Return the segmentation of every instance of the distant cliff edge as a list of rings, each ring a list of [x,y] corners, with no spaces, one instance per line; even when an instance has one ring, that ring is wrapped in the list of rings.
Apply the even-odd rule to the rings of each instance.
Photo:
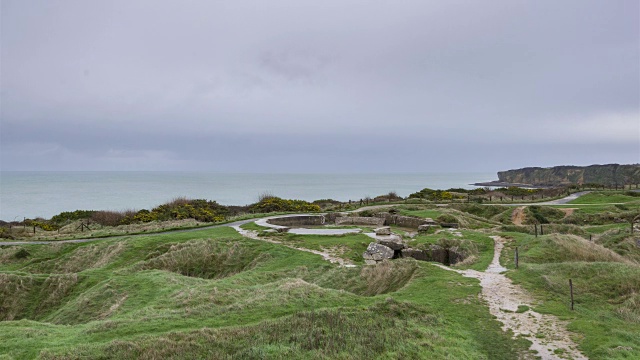
[[[640,164],[627,165],[611,164],[606,165],[576,166],[559,166],[548,168],[532,167],[498,172],[499,182],[515,184],[528,184],[534,186],[551,186],[571,184],[590,184],[617,185],[640,184]]]

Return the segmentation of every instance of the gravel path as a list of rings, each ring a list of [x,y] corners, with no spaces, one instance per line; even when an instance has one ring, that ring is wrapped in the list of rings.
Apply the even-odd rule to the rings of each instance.
[[[533,204],[535,205],[561,205],[569,203],[569,202],[577,199],[578,198],[591,192],[592,191],[581,191],[583,192],[578,192],[561,199],[544,202],[538,203]]]
[[[503,331],[511,330],[515,336],[522,335],[532,342],[530,349],[537,351],[537,356],[544,360],[569,359],[583,360],[588,358],[577,350],[577,346],[571,339],[570,334],[566,329],[566,322],[560,321],[557,317],[547,314],[541,314],[531,309],[535,302],[532,296],[521,287],[515,284],[501,272],[508,270],[499,264],[500,255],[506,240],[498,236],[494,236],[494,258],[486,271],[482,272],[471,270],[455,270],[440,264],[433,264],[448,271],[454,271],[466,277],[479,279],[482,290],[482,296],[488,304],[490,312],[503,324]],[[527,306],[527,310],[520,313],[516,312],[519,306]]]

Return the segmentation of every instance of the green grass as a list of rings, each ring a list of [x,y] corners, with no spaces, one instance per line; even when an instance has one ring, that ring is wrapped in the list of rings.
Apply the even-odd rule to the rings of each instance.
[[[419,207],[415,206],[403,206],[398,208],[398,214],[405,216],[411,216],[423,218],[428,218],[435,219],[443,214],[443,212],[439,210],[431,209],[416,209]],[[415,209],[417,210],[408,210],[410,209]]]
[[[250,222],[240,226],[241,229],[247,230],[260,231],[270,229],[269,227],[262,226],[257,224],[254,222]]]
[[[593,193],[586,194],[576,199],[569,202],[569,204],[602,204],[621,203],[640,202],[640,197],[636,196],[631,196],[627,195],[622,192],[591,192]]]
[[[598,244],[594,244],[590,247],[579,239],[560,235],[541,236],[537,238],[530,235],[515,233],[506,233],[512,240],[505,248],[500,262],[511,270],[507,274],[514,282],[523,286],[537,297],[541,304],[534,309],[539,312],[553,314],[569,322],[569,330],[579,334],[580,348],[590,359],[628,359],[640,357],[640,311],[640,267],[629,262],[630,257],[624,257]],[[575,311],[570,310],[569,278],[574,283]],[[518,270],[514,270],[513,255],[515,245],[519,247],[520,261]]]
[[[479,281],[412,259],[398,259],[373,266],[341,267],[328,263],[319,256],[277,244],[243,238],[232,229],[225,227],[184,232],[108,239],[90,243],[0,247],[0,359],[76,359],[239,358],[348,359],[358,357],[390,359],[403,358],[447,359],[511,359],[529,355],[527,338],[512,339],[490,313],[480,297]],[[591,359],[628,359],[640,357],[640,266],[640,252],[626,225],[608,222],[611,218],[629,213],[636,202],[627,202],[623,208],[599,204],[579,208],[608,210],[581,215],[579,220],[593,219],[596,223],[544,225],[547,230],[580,233],[582,237],[556,234],[541,236],[515,232],[502,232],[509,239],[500,262],[509,269],[507,275],[539,299],[533,310],[554,314],[567,321],[581,350]],[[461,238],[447,231],[436,234],[421,234],[408,241],[410,247],[423,247],[444,241],[474,251],[474,258],[456,267],[485,270],[493,256],[493,236],[511,210],[464,205],[457,208],[432,209],[421,205],[403,205],[403,214],[436,218],[446,213],[459,219]],[[372,239],[359,233],[336,236],[277,234],[273,238],[295,247],[328,251],[362,265],[362,254]],[[569,310],[568,278],[574,282],[575,311]],[[559,214],[542,208],[537,214],[558,222]],[[514,270],[513,257],[515,245],[520,249],[520,269]],[[263,229],[251,222],[242,228],[259,231]],[[516,312],[529,310],[522,304]],[[586,240],[593,233],[593,243]]]
[[[508,359],[526,350],[527,340],[513,340],[502,331],[478,297],[480,290],[478,282],[412,259],[404,259],[371,267],[345,268],[330,264],[316,255],[294,250],[280,245],[242,238],[231,228],[218,228],[190,232],[106,240],[96,243],[11,247],[0,248],[0,302],[5,317],[0,322],[0,353],[5,358],[26,359],[39,357],[48,359],[83,358],[123,359],[146,358],[353,358],[354,354],[370,358],[411,358],[444,359],[453,358]],[[360,235],[333,237],[300,237],[285,235],[284,241],[317,248],[352,243],[350,250],[362,250],[360,242],[367,243],[371,240]]]
[[[328,250],[341,255],[343,258],[351,260],[354,264],[362,264],[363,260],[362,255],[365,251],[369,243],[374,242],[374,239],[362,234],[347,234],[335,236],[317,235],[307,235],[285,234],[276,238],[277,240],[289,245],[297,247],[315,250]]]

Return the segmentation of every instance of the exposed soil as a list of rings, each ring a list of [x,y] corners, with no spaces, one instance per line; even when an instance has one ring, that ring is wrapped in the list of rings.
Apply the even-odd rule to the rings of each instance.
[[[577,208],[559,208],[560,209],[557,209],[565,213],[564,218],[568,218],[567,217],[572,215]]]
[[[513,224],[518,226],[522,226],[524,221],[526,217],[526,215],[524,211],[525,210],[525,206],[521,206],[513,210],[511,218]]]
[[[502,323],[504,331],[511,330],[515,336],[522,335],[532,342],[530,349],[537,351],[537,356],[544,360],[551,359],[588,359],[577,350],[577,346],[571,339],[570,334],[566,329],[566,322],[561,321],[553,315],[541,314],[531,309],[535,304],[535,300],[520,286],[513,284],[511,280],[502,274],[507,269],[500,265],[499,260],[506,239],[494,235],[494,258],[486,271],[482,272],[471,270],[455,270],[440,264],[434,265],[450,271],[458,272],[464,276],[478,279],[482,288],[482,296],[488,304],[490,312]],[[520,306],[522,312],[517,312]]]

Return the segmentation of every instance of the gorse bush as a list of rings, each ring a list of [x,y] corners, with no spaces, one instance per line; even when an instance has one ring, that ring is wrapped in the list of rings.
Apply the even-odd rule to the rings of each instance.
[[[459,195],[455,195],[448,191],[439,190],[435,190],[426,188],[414,193],[410,194],[408,198],[421,198],[433,201],[446,201],[451,200],[455,198],[460,199],[465,198]]]
[[[54,223],[59,225],[63,225],[73,221],[88,219],[95,213],[95,211],[89,210],[77,210],[70,212],[61,212],[60,214],[53,216],[50,220],[51,223]]]
[[[257,213],[280,212],[317,212],[321,210],[319,205],[300,200],[290,200],[277,197],[265,197],[257,203],[250,206],[250,211]]]
[[[28,218],[25,222],[26,225],[32,227],[38,227],[46,231],[54,231],[59,229],[60,227],[58,224],[54,223],[41,219],[37,219],[33,220]]]
[[[229,209],[225,206],[221,205],[216,202],[203,199],[198,199],[176,198],[170,202],[156,207],[151,210],[144,209],[137,211],[132,210],[118,211],[96,211],[78,210],[71,212],[63,212],[54,216],[50,220],[36,219],[34,220],[28,219],[24,222],[28,226],[36,226],[44,230],[49,231],[57,230],[63,226],[75,221],[82,220],[87,220],[105,226],[111,226],[126,225],[134,223],[144,223],[154,221],[163,221],[189,219],[193,219],[203,222],[217,222],[224,221],[229,213]]]
[[[202,199],[197,199],[193,200],[184,198],[177,198],[170,202],[159,206],[150,211],[145,209],[139,211],[133,215],[126,216],[120,223],[124,224],[139,222],[164,221],[172,220],[193,219],[203,222],[219,222],[225,220],[228,213],[227,207],[221,205],[216,202]]]

